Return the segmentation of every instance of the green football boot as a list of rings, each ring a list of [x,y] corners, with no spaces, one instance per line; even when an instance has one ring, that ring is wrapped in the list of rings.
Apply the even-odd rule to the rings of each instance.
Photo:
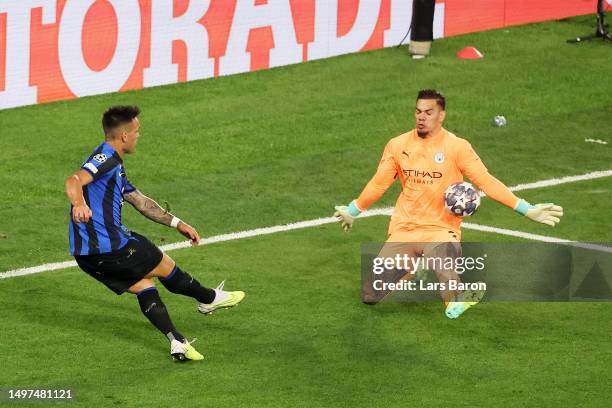
[[[449,302],[446,308],[445,313],[447,317],[451,319],[455,319],[462,315],[465,311],[477,304],[481,301],[484,296],[486,292],[485,290],[467,290],[456,296],[455,300]]]
[[[198,312],[205,314],[209,314],[218,309],[235,307],[238,304],[244,299],[245,295],[244,291],[231,291],[233,292],[224,291],[223,289],[225,281],[223,281],[215,288],[216,296],[213,302],[209,304],[202,303],[198,303]]]
[[[185,338],[184,343],[174,339],[171,342],[171,355],[175,361],[184,362],[190,360],[202,360],[204,359],[203,355],[198,352],[191,344],[197,340],[193,339],[190,344]]]

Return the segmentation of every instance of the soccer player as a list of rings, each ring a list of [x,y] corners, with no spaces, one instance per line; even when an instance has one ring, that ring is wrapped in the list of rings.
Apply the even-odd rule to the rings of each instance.
[[[199,360],[204,359],[174,326],[155,286],[154,277],[171,292],[191,297],[198,301],[197,310],[206,315],[217,309],[235,306],[245,297],[242,291],[229,292],[223,290],[223,282],[215,288],[204,287],[193,277],[179,268],[173,260],[145,237],[126,228],[121,222],[121,212],[124,199],[146,217],[156,222],[176,229],[196,246],[200,239],[196,229],[162,208],[153,200],[142,193],[129,182],[123,164],[123,157],[134,152],[139,138],[139,108],[135,106],[113,106],[103,114],[102,121],[105,139],[83,163],[81,168],[69,177],[65,183],[66,192],[71,204],[69,227],[70,251],[81,269],[119,295],[127,291],[136,295],[142,312],[149,320],[170,342],[170,353],[176,361]]]
[[[490,174],[468,141],[456,136],[442,127],[445,116],[445,98],[439,91],[428,89],[418,92],[415,113],[416,128],[392,139],[386,145],[376,173],[357,198],[347,206],[337,206],[334,216],[338,218],[346,231],[350,230],[356,217],[378,200],[396,179],[400,180],[403,190],[398,198],[388,229],[388,238],[379,255],[383,257],[392,257],[396,255],[420,256],[434,258],[459,257],[461,253],[460,241],[461,235],[461,217],[456,216],[445,209],[443,195],[448,185],[462,181],[465,175],[489,197],[534,221],[553,226],[559,222],[563,212],[562,207],[552,204],[532,205],[516,196],[501,182]],[[459,292],[446,290],[441,293],[445,306],[445,313],[450,318],[457,318],[466,310],[480,301],[484,293],[472,291]],[[364,303],[372,304],[381,300],[381,293],[373,293],[372,288],[366,284],[361,296]],[[452,280],[460,281],[455,270],[435,270],[440,284]],[[404,271],[395,277],[408,280],[414,277],[415,271]]]

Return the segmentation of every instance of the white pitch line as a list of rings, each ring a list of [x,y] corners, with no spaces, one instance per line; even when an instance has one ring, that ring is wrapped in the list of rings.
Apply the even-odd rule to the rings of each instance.
[[[66,261],[64,262],[60,262],[44,264],[37,266],[33,267],[23,268],[12,270],[0,273],[0,279],[8,278],[26,275],[55,270],[68,268],[73,267],[78,265],[75,261]]]
[[[602,171],[597,171],[579,175],[548,179],[530,183],[520,184],[508,188],[512,191],[519,191],[554,186],[564,184],[590,180],[605,177],[612,176],[612,170],[606,170]],[[480,192],[481,196],[487,196],[482,192]]]
[[[273,226],[219,235],[201,239],[199,245],[210,245],[210,244],[247,238],[306,228],[338,222],[335,217],[326,217],[289,224]],[[75,261],[62,262],[45,264],[33,267],[23,268],[13,270],[0,273],[0,279],[28,275],[48,271],[68,268],[78,266]],[[185,248],[192,246],[191,241],[182,241],[176,243],[160,246],[160,249],[165,252]],[[378,215],[385,215],[390,212],[391,208],[378,210],[367,211],[361,216],[368,217]]]
[[[609,144],[608,143],[608,142],[604,140],[588,138],[586,138],[585,137],[584,142],[600,144],[605,145]]]
[[[203,239],[199,245],[207,245],[215,243],[283,232],[334,223],[338,221],[333,217],[326,217],[283,225],[262,228],[219,235]],[[468,223],[462,223],[463,228],[495,233],[538,241],[562,243],[609,252],[611,247],[591,244],[583,244],[557,238],[498,228]],[[520,184],[509,188],[513,191],[518,191],[553,186],[605,177],[612,176],[612,170],[605,170],[588,173],[580,175],[549,179],[531,183]],[[37,266],[12,270],[0,273],[0,279],[27,275],[78,266],[75,261],[60,262],[44,264]],[[388,207],[365,211],[360,217],[367,217],[383,215],[391,216],[394,208]],[[183,241],[159,247],[166,252],[191,246],[190,241]]]
[[[312,227],[337,222],[336,217],[327,217],[325,218],[321,218],[283,225],[279,225],[225,234],[210,237],[201,240],[199,245],[204,245],[252,237],[272,234],[282,232]],[[165,252],[176,249],[190,247],[191,245],[190,241],[184,241],[159,247]]]
[[[599,171],[588,173],[582,175],[568,176],[560,178],[544,180],[536,182],[524,184],[520,184],[509,188],[512,191],[520,191],[530,189],[534,189],[538,188],[554,186],[562,184],[577,182],[600,178],[610,176],[612,176],[612,170],[607,170],[603,171]]]
[[[461,227],[464,228],[484,232],[494,233],[531,240],[544,242],[555,243],[603,252],[612,253],[612,247],[603,245],[584,243],[547,236],[529,233],[521,231],[511,230],[464,222]]]

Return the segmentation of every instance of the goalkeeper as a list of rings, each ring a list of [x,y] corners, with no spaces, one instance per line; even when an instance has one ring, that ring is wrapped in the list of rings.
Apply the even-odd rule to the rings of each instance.
[[[501,182],[490,174],[468,141],[454,135],[442,127],[445,116],[445,98],[439,91],[427,89],[418,92],[415,114],[416,128],[392,139],[386,145],[376,173],[357,198],[347,206],[337,206],[335,215],[341,222],[345,231],[350,230],[355,218],[379,199],[398,177],[404,189],[397,200],[388,230],[388,238],[379,256],[393,256],[400,251],[411,256],[438,257],[460,257],[461,218],[450,213],[444,206],[443,194],[450,184],[462,182],[465,175],[489,197],[534,221],[553,226],[559,222],[563,212],[562,207],[552,204],[533,205],[517,197]],[[457,318],[467,309],[480,301],[484,293],[447,291],[441,293],[446,308],[445,313],[450,318]],[[366,285],[362,294],[363,303],[373,304],[381,300],[381,293],[375,293]],[[435,270],[440,283],[460,279],[454,270]],[[402,271],[401,279],[411,279],[416,271]]]

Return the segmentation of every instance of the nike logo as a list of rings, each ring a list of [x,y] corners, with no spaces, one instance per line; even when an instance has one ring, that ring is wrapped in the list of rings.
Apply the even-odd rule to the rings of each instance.
[[[156,306],[156,303],[155,302],[151,304],[145,311],[145,313],[148,313],[152,308]]]

